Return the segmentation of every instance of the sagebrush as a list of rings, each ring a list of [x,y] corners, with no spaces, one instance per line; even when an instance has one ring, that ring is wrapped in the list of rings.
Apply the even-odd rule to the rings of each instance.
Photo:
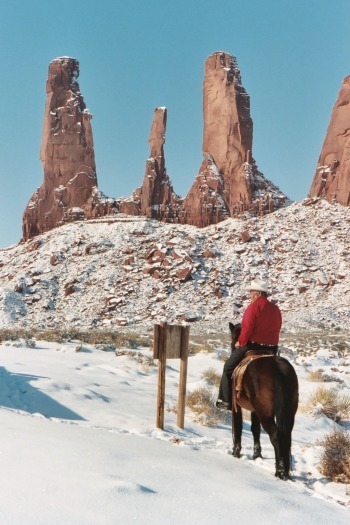
[[[307,410],[311,412],[316,416],[322,413],[331,419],[338,422],[348,417],[350,413],[350,396],[347,394],[339,394],[336,390],[327,388],[323,386],[320,386],[309,396],[307,404]]]
[[[221,379],[221,374],[220,374],[212,367],[211,367],[206,370],[202,372],[202,378],[206,380],[211,384],[216,387],[219,387]]]
[[[216,397],[213,392],[209,387],[203,386],[195,389],[191,392],[187,394],[186,401],[186,405],[197,415],[196,420],[206,426],[216,426],[220,422],[224,422],[226,419],[226,414],[218,409],[215,405]]]
[[[0,330],[0,343],[6,341],[15,341],[20,339],[31,340],[29,339],[44,340],[50,342],[64,343],[64,342],[77,340],[87,344],[97,345],[98,344],[112,344],[116,347],[126,347],[135,349],[141,346],[148,347],[152,346],[152,340],[151,336],[142,336],[132,333],[123,333],[115,331],[93,330],[77,330],[71,329],[67,330],[63,329],[49,330],[40,330],[36,329],[26,330],[19,329],[17,330]]]
[[[325,476],[335,482],[350,483],[350,433],[335,428],[331,433],[326,436],[319,444],[324,447],[324,450],[321,457],[319,467],[320,472]]]

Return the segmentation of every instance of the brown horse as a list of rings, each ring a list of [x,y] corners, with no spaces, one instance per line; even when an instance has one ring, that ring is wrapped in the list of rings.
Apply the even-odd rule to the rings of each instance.
[[[254,446],[253,459],[261,457],[260,431],[262,426],[267,433],[274,448],[275,454],[276,477],[288,480],[290,468],[291,438],[295,415],[298,407],[298,380],[293,366],[284,358],[276,356],[258,358],[249,363],[244,374],[242,385],[242,393],[233,405],[232,416],[233,456],[239,458],[241,449],[242,421],[242,408],[249,410],[251,414],[251,429],[254,440]],[[233,352],[242,326],[229,323],[231,334],[231,347]]]

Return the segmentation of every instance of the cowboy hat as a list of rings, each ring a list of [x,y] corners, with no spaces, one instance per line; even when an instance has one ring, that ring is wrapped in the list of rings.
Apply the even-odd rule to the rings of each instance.
[[[244,289],[254,291],[259,291],[263,292],[268,293],[268,287],[267,282],[259,279],[255,279],[251,281],[251,283]]]

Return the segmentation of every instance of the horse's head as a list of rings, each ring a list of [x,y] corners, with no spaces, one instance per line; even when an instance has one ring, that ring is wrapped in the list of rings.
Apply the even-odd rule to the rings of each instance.
[[[231,349],[233,350],[235,347],[236,342],[237,342],[241,332],[241,324],[236,324],[236,325],[231,322],[229,322],[229,326],[231,334]]]

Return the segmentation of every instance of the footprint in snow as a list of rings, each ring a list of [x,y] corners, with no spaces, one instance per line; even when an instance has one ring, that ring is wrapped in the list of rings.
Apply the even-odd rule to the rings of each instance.
[[[121,479],[114,482],[115,487],[114,485],[115,490],[119,493],[128,494],[144,493],[150,494],[154,494],[157,492],[152,489],[148,487],[126,480]]]

